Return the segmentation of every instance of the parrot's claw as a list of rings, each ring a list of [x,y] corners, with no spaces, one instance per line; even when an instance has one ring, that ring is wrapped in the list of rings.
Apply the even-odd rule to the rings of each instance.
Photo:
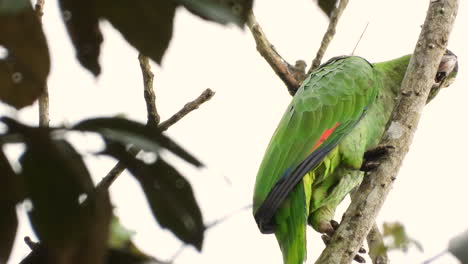
[[[354,261],[358,262],[359,263],[366,263],[365,259],[361,256],[357,254],[354,256]]]
[[[377,168],[380,164],[380,162],[376,161],[364,161],[360,169],[361,171],[365,172],[369,172]]]
[[[339,226],[339,223],[336,221],[332,219],[331,221],[330,219],[330,223],[334,230],[337,230]]]
[[[327,226],[326,230],[324,230],[322,237],[321,235],[322,240],[327,247],[331,240],[331,238],[339,226],[338,222],[334,220],[329,221],[331,222],[326,222],[326,224],[322,223],[323,227]],[[354,260],[359,263],[366,263],[365,259],[361,256],[359,254],[365,254],[367,251],[366,251],[363,247],[359,248],[358,253],[360,253],[354,256]]]
[[[377,168],[380,164],[379,158],[380,159],[396,147],[389,145],[381,145],[369,150],[364,153],[364,160],[361,166],[360,170],[366,172],[368,172],[373,170]]]
[[[374,160],[379,159],[383,156],[389,153],[389,151],[395,149],[395,147],[390,145],[380,145],[376,147],[369,150],[364,153],[364,159],[367,160]]]

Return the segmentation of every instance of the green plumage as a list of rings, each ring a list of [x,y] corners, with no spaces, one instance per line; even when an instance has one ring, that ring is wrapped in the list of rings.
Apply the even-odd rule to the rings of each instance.
[[[274,231],[283,254],[285,264],[302,264],[306,257],[306,240],[305,236],[307,222],[320,232],[324,232],[328,229],[336,207],[346,195],[362,180],[363,174],[360,169],[365,151],[376,146],[381,138],[394,106],[397,92],[409,61],[410,55],[391,61],[372,65],[360,57],[344,57],[333,59],[308,76],[299,89],[288,107],[272,137],[257,175],[253,203],[255,215],[275,185],[286,186],[292,175],[298,174],[296,168],[308,163],[313,167],[300,175],[301,179],[275,212],[273,219]],[[324,133],[337,126],[322,144],[318,143]],[[260,229],[265,232],[263,223],[258,222]]]

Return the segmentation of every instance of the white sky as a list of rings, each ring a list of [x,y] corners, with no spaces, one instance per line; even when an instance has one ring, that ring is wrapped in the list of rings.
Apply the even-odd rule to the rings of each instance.
[[[167,133],[206,163],[208,169],[198,172],[188,167],[183,169],[192,183],[207,223],[250,203],[256,172],[267,143],[290,99],[285,87],[257,52],[250,32],[205,22],[181,9],[177,13],[174,36],[162,68],[154,67],[158,111],[165,120],[206,88],[216,90],[214,98],[170,129]],[[445,249],[449,239],[468,228],[468,214],[466,210],[468,175],[466,167],[468,96],[465,62],[468,58],[466,30],[468,11],[465,1],[461,1],[460,11],[449,44],[450,49],[459,56],[460,70],[456,82],[426,108],[413,144],[393,189],[377,219],[380,226],[384,221],[402,221],[411,236],[423,244],[425,252],[421,253],[412,247],[408,254],[391,253],[392,263],[419,263]],[[55,0],[46,2],[44,22],[52,56],[52,73],[49,79],[51,120],[53,124],[70,123],[88,117],[125,113],[130,118],[144,122],[146,117],[141,78],[136,51],[127,45],[119,34],[107,23],[102,24],[105,37],[101,58],[103,73],[96,80],[76,62],[73,49],[61,22]],[[425,16],[429,1],[424,0],[359,0],[349,2],[337,29],[337,34],[326,54],[325,59],[338,55],[350,54],[366,23],[370,24],[355,54],[374,62],[391,59],[412,52]],[[292,63],[298,59],[304,59],[309,64],[315,54],[328,22],[311,0],[282,1],[278,0],[257,0],[255,6],[256,15],[264,30],[279,52]],[[202,254],[188,247],[177,259],[175,263],[233,263],[283,263],[274,236],[260,235],[249,210],[236,215],[226,222],[207,232]],[[163,259],[171,258],[181,244],[169,232],[161,230],[154,221],[138,186],[128,174],[123,174],[111,188],[113,202],[123,223],[136,231],[135,242],[148,253]],[[10,263],[17,263],[29,252],[21,237],[33,234],[22,213],[19,234]],[[115,162],[109,159],[87,157],[96,180],[105,175]],[[323,248],[319,234],[309,229],[308,262],[312,264]],[[37,105],[18,113],[20,118],[31,123],[37,122]],[[446,256],[435,263],[458,263],[453,257]],[[3,113],[14,114],[11,109],[3,107]],[[222,178],[227,177],[233,182],[230,187]],[[80,145],[90,145],[85,140]]]

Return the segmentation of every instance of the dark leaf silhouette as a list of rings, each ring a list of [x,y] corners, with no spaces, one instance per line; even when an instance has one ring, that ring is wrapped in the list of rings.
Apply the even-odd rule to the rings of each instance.
[[[160,158],[155,162],[151,164],[147,164],[137,159],[128,153],[122,145],[115,143],[109,145],[105,152],[124,163],[131,173],[134,175],[141,185],[151,208],[153,214],[158,222],[163,228],[167,228],[173,232],[177,237],[186,243],[193,245],[199,250],[201,250],[204,234],[205,227],[203,223],[202,215],[194,196],[190,183],[176,170],[169,164]]]
[[[63,19],[76,51],[77,57],[81,64],[95,75],[99,75],[100,71],[99,58],[102,36],[99,25],[99,20],[107,20],[115,29],[119,31],[129,44],[133,46],[141,53],[160,64],[172,38],[173,26],[176,7],[180,4],[184,6],[190,11],[203,18],[223,24],[234,23],[242,27],[245,23],[248,13],[252,8],[253,0],[176,0],[172,1],[124,0],[83,0],[79,1],[69,0],[59,0]]]
[[[50,134],[51,130],[47,128],[29,127],[7,117],[1,119],[8,127],[8,133],[20,134],[26,146],[26,150],[20,159],[25,186],[26,196],[30,199],[32,207],[29,213],[30,220],[34,230],[41,241],[41,258],[45,258],[46,263],[54,263],[58,259],[66,259],[68,263],[100,263],[105,255],[111,211],[111,206],[107,192],[99,193],[93,193],[94,187],[89,173],[81,157],[69,143],[63,140],[53,140]]]
[[[73,44],[75,48],[76,56],[80,63],[89,70],[96,76],[100,74],[101,70],[98,59],[100,52],[100,46],[103,40],[103,37],[99,25],[98,17],[94,8],[91,7],[94,5],[95,0],[82,0],[78,1],[70,0],[59,0],[62,17]]]
[[[0,148],[0,263],[6,263],[9,257],[15,237],[18,223],[17,218],[15,205],[22,197],[17,175],[15,174],[2,150]]]
[[[247,15],[252,8],[253,0],[176,0],[180,3],[193,13],[205,19],[211,20],[223,24],[234,23],[240,27],[243,27],[247,19]]]
[[[31,104],[37,99],[44,89],[50,68],[50,61],[48,49],[45,37],[43,33],[41,24],[29,1],[20,0],[15,3],[12,1],[5,1],[6,3],[0,10],[0,100],[14,107],[19,109]]]
[[[176,5],[173,1],[121,0],[85,0],[81,1],[67,0],[59,0],[62,16],[71,39],[75,47],[77,57],[81,64],[95,75],[99,75],[100,71],[100,66],[98,61],[102,39],[100,28],[98,23],[100,19],[105,19],[110,22],[115,29],[119,31],[126,40],[140,52],[144,54],[160,64],[163,56],[168,46],[172,36],[173,22]]]
[[[162,149],[166,149],[170,151],[191,164],[198,167],[202,166],[202,163],[169,138],[162,134],[160,130],[148,127],[140,123],[121,118],[97,118],[93,119],[89,119],[76,124],[72,129],[83,131],[95,132],[101,134],[106,140],[117,141],[126,144],[132,144],[141,149],[158,153]]]
[[[338,1],[339,0],[318,0],[318,4],[321,10],[329,17],[330,17],[332,12]]]
[[[449,241],[449,245],[448,250],[453,255],[463,264],[467,264],[468,262],[468,230],[453,238]]]
[[[11,202],[0,201],[0,259],[0,263],[6,263],[10,255],[13,245],[16,233],[18,223],[15,204]],[[0,189],[4,189],[1,186]]]

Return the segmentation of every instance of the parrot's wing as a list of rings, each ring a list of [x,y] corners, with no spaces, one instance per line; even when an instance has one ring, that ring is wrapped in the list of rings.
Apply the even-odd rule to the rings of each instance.
[[[339,57],[326,63],[308,77],[297,92],[282,119],[271,140],[266,152],[258,173],[255,186],[254,203],[255,218],[260,229],[264,233],[274,232],[274,224],[273,217],[293,189],[301,180],[304,175],[319,164],[323,159],[339,142],[341,138],[350,132],[363,116],[368,105],[373,102],[377,94],[377,86],[372,65],[360,57]],[[307,201],[303,201],[303,212]],[[306,200],[310,198],[302,195]]]

